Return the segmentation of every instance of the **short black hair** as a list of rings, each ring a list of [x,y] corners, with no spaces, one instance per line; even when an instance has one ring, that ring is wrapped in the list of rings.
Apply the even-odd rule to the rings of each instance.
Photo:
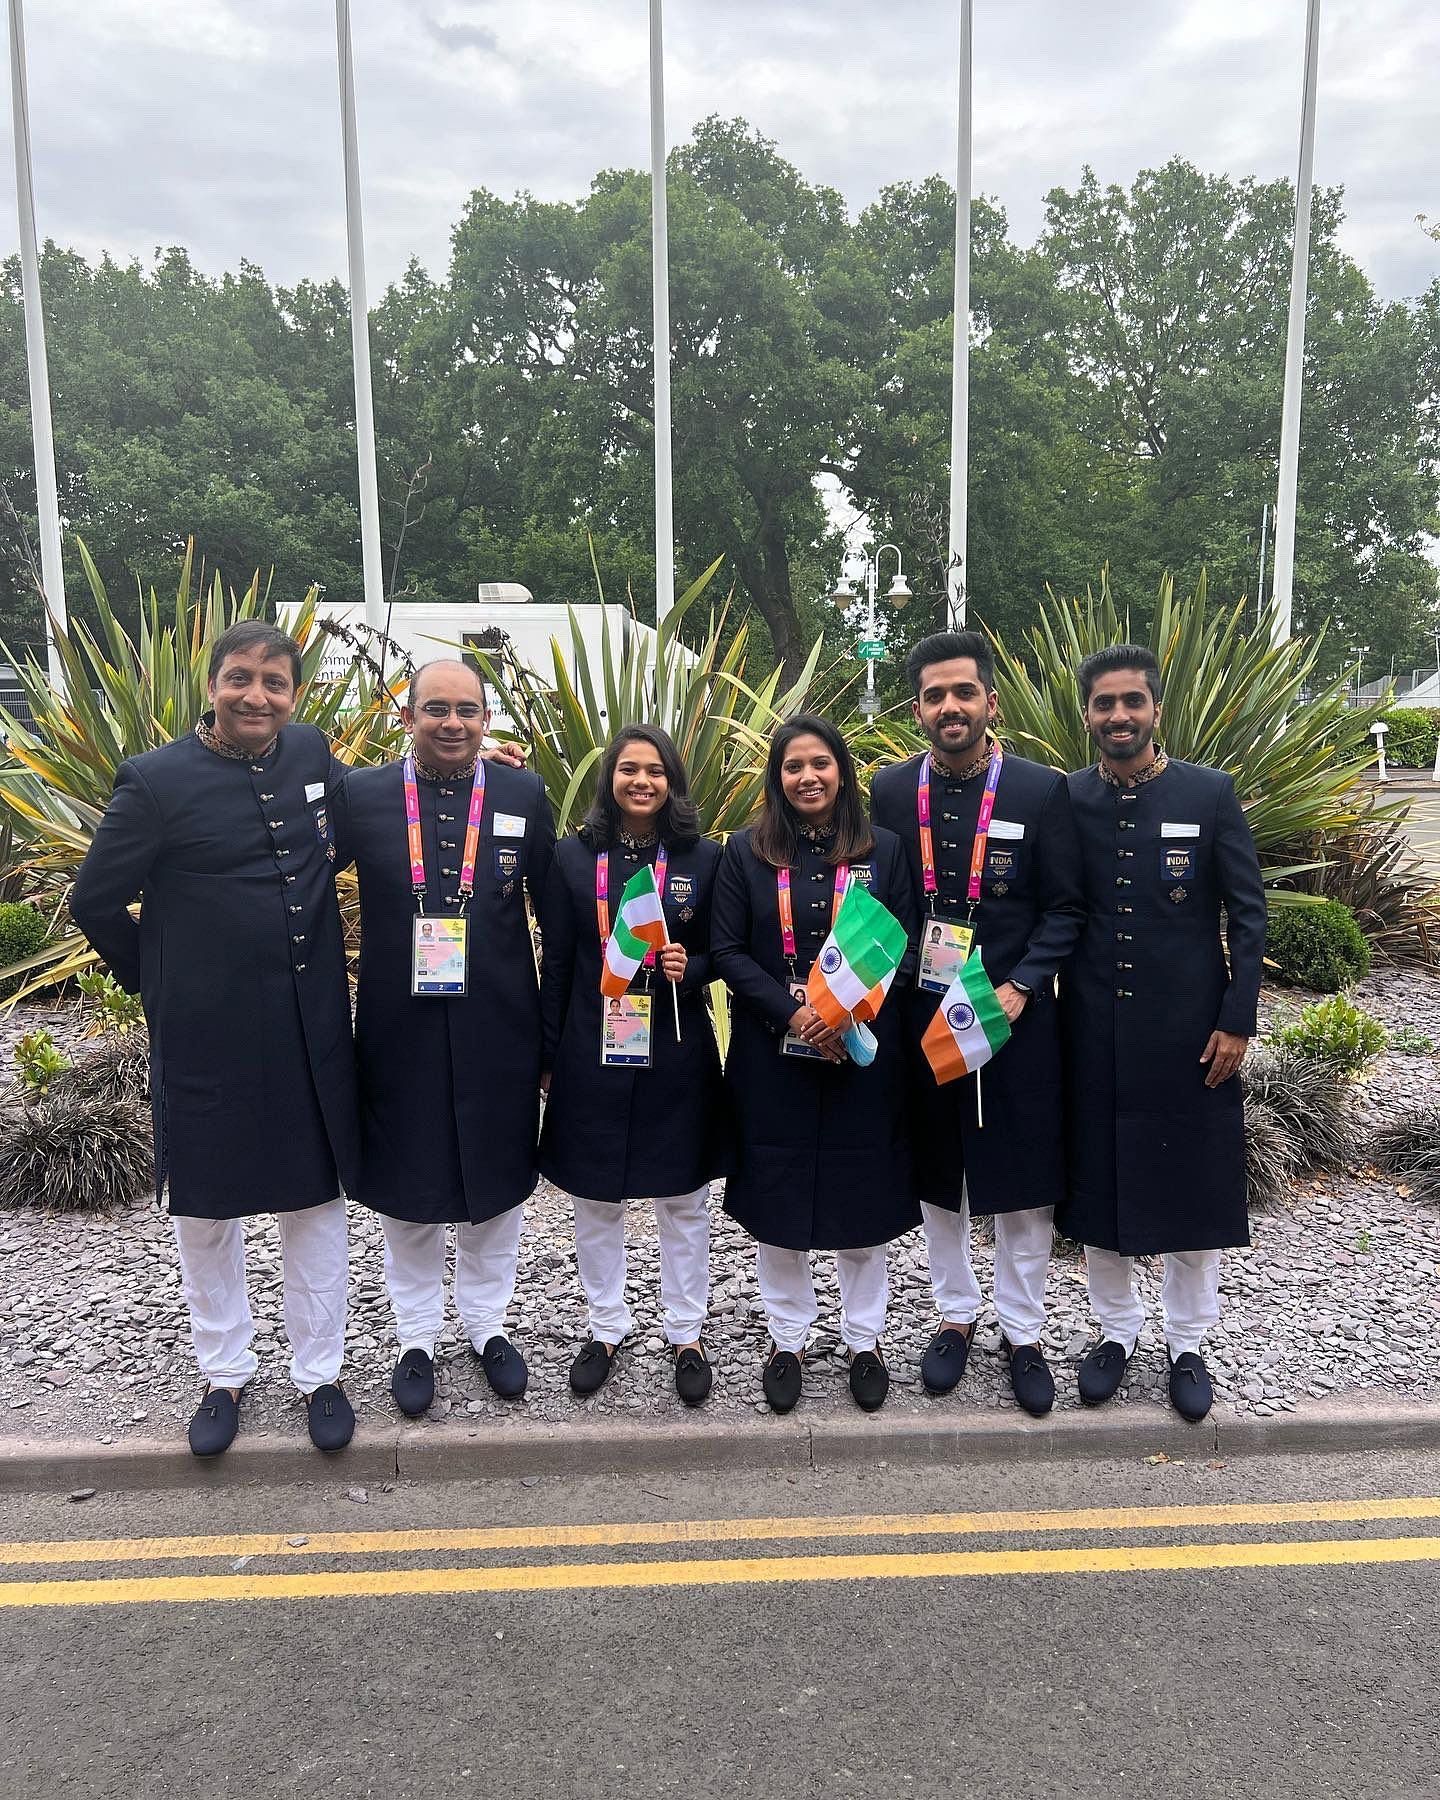
[[[482,672],[474,662],[467,658],[435,658],[417,667],[411,676],[408,686],[408,702],[413,707],[415,703],[415,693],[421,677],[429,669],[446,667],[461,668],[473,676],[479,686],[482,703],[489,709],[489,695]]]
[[[973,660],[982,683],[987,692],[993,692],[995,684],[993,651],[984,634],[974,629],[933,634],[922,639],[912,648],[906,659],[906,674],[914,695],[918,698],[923,670],[930,665],[965,658]]]
[[[681,755],[671,736],[658,726],[633,722],[622,727],[612,740],[602,760],[595,796],[577,833],[592,850],[600,851],[613,845],[622,824],[622,814],[614,796],[614,775],[625,745],[637,741],[649,745],[659,757],[666,773],[667,799],[657,819],[658,838],[668,846],[684,846],[695,842],[700,834],[698,810],[689,793],[688,775]]]
[[[266,662],[273,657],[287,656],[290,663],[293,687],[298,690],[301,682],[301,652],[299,644],[279,627],[258,619],[243,619],[229,626],[212,644],[209,665],[209,679],[214,682],[229,655],[245,655],[257,649],[263,650]]]
[[[1157,705],[1161,702],[1163,690],[1162,678],[1156,656],[1148,648],[1131,644],[1120,644],[1094,652],[1084,658],[1078,667],[1077,674],[1083,706],[1087,706],[1094,684],[1099,677],[1122,670],[1134,670],[1143,674],[1153,700]]]

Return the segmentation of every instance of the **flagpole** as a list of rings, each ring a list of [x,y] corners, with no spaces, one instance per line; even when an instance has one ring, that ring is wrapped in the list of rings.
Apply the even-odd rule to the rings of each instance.
[[[45,614],[48,678],[53,689],[63,697],[65,690],[64,669],[56,637],[68,629],[52,418],[37,240],[22,0],[8,0],[15,173],[19,228],[24,320],[41,561],[42,604]]]
[[[1302,93],[1301,124],[1282,410],[1272,583],[1272,634],[1277,644],[1291,637],[1293,573],[1299,442],[1309,256],[1319,36],[1319,0],[1308,0]]]
[[[947,584],[949,629],[964,627],[967,614],[969,324],[972,161],[972,0],[961,0],[957,146],[951,444]]]
[[[376,632],[383,626],[384,586],[378,507],[378,491],[361,194],[349,0],[336,0],[337,47],[344,170],[347,246],[365,616],[365,626]]]
[[[674,1023],[677,1044],[681,1041],[681,1029],[678,1008],[678,982],[668,982],[671,990],[674,1009]],[[665,932],[664,946],[668,948],[672,942],[668,932],[668,926],[664,920],[662,899],[661,908],[661,916],[662,928]]]
[[[649,0],[650,133],[652,190],[652,301],[656,600],[657,631],[673,606],[675,589],[670,365],[671,361],[664,93],[662,0]]]

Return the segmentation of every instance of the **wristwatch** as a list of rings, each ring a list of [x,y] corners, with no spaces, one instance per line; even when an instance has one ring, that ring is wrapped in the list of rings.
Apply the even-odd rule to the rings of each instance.
[[[1028,999],[1033,995],[1033,988],[1027,984],[1017,981],[1012,978],[1009,984],[1017,991]]]

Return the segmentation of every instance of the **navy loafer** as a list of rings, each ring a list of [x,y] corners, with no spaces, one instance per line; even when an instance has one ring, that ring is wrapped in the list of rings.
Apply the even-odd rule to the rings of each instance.
[[[876,1411],[883,1405],[888,1393],[890,1382],[888,1371],[880,1355],[873,1351],[863,1351],[852,1355],[849,1371],[849,1385],[852,1398],[861,1409],[868,1412]]]
[[[793,1353],[773,1349],[763,1368],[762,1385],[765,1399],[774,1412],[784,1414],[792,1410],[801,1398],[803,1386],[803,1374],[800,1358]]]
[[[948,1394],[958,1385],[966,1369],[974,1332],[973,1321],[966,1331],[944,1326],[933,1336],[923,1355],[921,1365],[921,1379],[926,1392],[933,1396]]]
[[[1017,1404],[1032,1417],[1043,1417],[1053,1408],[1055,1395],[1054,1378],[1038,1345],[1013,1345],[1007,1340],[1002,1340],[1009,1363],[1012,1390]]]
[[[675,1357],[674,1380],[677,1395],[688,1407],[700,1406],[710,1394],[713,1380],[711,1366],[703,1350],[687,1347],[678,1350]]]
[[[391,1380],[391,1392],[401,1412],[409,1418],[420,1417],[433,1405],[435,1394],[435,1378],[433,1360],[423,1349],[412,1347],[404,1352],[395,1365]]]
[[[569,1372],[569,1384],[573,1393],[580,1397],[587,1397],[597,1392],[609,1379],[618,1356],[619,1345],[609,1349],[602,1341],[591,1339],[584,1344],[572,1363]]]
[[[1097,1406],[1111,1399],[1123,1381],[1131,1357],[1117,1340],[1106,1339],[1091,1348],[1080,1363],[1077,1373],[1077,1386],[1080,1399],[1086,1406]]]
[[[497,1334],[488,1339],[479,1355],[483,1371],[493,1392],[502,1399],[515,1399],[524,1395],[528,1380],[528,1367],[523,1357],[505,1336]]]
[[[1213,1406],[1213,1385],[1202,1358],[1198,1353],[1186,1352],[1177,1357],[1171,1357],[1169,1365],[1169,1397],[1176,1411],[1189,1422],[1199,1422],[1207,1416]]]
[[[332,1454],[344,1449],[350,1442],[355,1429],[355,1417],[350,1403],[339,1384],[330,1383],[319,1386],[307,1399],[307,1421],[310,1438],[316,1449]]]
[[[228,1449],[237,1434],[239,1418],[239,1402],[226,1388],[216,1388],[207,1392],[194,1413],[188,1428],[189,1447],[196,1457],[205,1458],[218,1456]]]

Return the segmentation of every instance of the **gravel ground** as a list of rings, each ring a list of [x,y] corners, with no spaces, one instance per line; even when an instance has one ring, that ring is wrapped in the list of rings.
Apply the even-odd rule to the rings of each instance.
[[[1207,1347],[1221,1408],[1264,1414],[1293,1408],[1300,1396],[1361,1387],[1396,1397],[1440,1397],[1433,1347],[1440,1339],[1440,1211],[1417,1204],[1359,1160],[1351,1171],[1302,1180],[1285,1206],[1255,1217],[1252,1248],[1226,1254],[1222,1321]],[[0,1437],[93,1437],[104,1443],[181,1431],[198,1394],[168,1221],[153,1202],[105,1219],[0,1211]],[[453,1324],[440,1350],[436,1416],[469,1416],[488,1424],[594,1415],[661,1418],[679,1411],[659,1330],[658,1257],[647,1207],[630,1207],[631,1302],[640,1326],[606,1390],[585,1403],[570,1397],[565,1376],[585,1323],[565,1199],[543,1185],[527,1209],[512,1335],[531,1365],[530,1390],[522,1403],[497,1402]],[[893,1380],[889,1408],[918,1413],[938,1405],[964,1412],[1011,1408],[993,1312],[982,1314],[970,1371],[951,1399],[931,1401],[918,1386],[918,1361],[935,1322],[919,1232],[892,1246],[892,1312],[885,1345]],[[713,1299],[707,1338],[717,1373],[709,1413],[765,1412],[757,1374],[766,1343],[748,1238],[720,1211],[718,1187],[714,1196]],[[379,1233],[371,1216],[353,1208],[351,1309],[345,1381],[361,1419],[395,1420],[387,1384],[392,1353]],[[287,1381],[274,1224],[261,1218],[249,1236],[261,1371],[246,1400],[246,1434],[303,1432],[303,1413]],[[1080,1257],[1059,1256],[1052,1270],[1046,1348],[1057,1368],[1060,1407],[1076,1406],[1073,1364],[1093,1335]],[[1406,1026],[1440,1044],[1440,976],[1389,969],[1360,984],[1353,997],[1393,1028]],[[1387,1052],[1354,1091],[1358,1147],[1374,1119],[1438,1089],[1440,1057]],[[806,1372],[806,1407],[848,1408],[833,1258],[816,1258],[822,1317]],[[1164,1349],[1152,1324],[1117,1404],[1164,1405]],[[67,1046],[80,1036],[76,1013],[28,1006],[0,1024],[0,1059],[21,1032],[45,1022]],[[1271,1019],[1299,1009],[1306,996],[1267,989],[1264,1008]],[[1158,1263],[1141,1271],[1152,1321],[1158,1310]],[[977,1240],[976,1262],[988,1293],[990,1248]]]

